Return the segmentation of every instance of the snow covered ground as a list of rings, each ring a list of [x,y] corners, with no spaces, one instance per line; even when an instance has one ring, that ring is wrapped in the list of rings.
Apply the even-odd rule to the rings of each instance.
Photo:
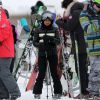
[[[34,95],[32,94],[32,90],[31,90],[27,92],[25,91],[26,83],[26,79],[25,79],[21,77],[20,77],[18,81],[18,84],[21,91],[21,97],[16,100],[34,100]],[[41,96],[41,99],[40,100],[54,100],[52,98],[51,85],[48,86],[48,99],[47,98],[47,86],[44,82],[42,93],[43,92]],[[75,100],[72,98],[67,97],[69,96],[64,96],[63,98],[62,96],[60,100]],[[36,100],[36,99],[35,98],[35,100]],[[58,98],[58,100],[59,100],[59,99]]]
[[[22,71],[22,73],[20,77],[18,78],[18,82],[17,80],[21,93],[21,97],[16,100],[37,100],[35,99],[34,99],[34,95],[32,94],[32,90],[26,92],[25,90],[29,79],[27,77],[31,76],[30,75],[30,73],[27,74],[27,70],[26,72],[24,71]],[[45,82],[44,83],[42,92],[41,99],[39,100],[53,100],[52,97],[52,93],[51,86],[53,87],[53,83],[51,83],[51,85],[48,85],[48,99],[47,98],[47,86]],[[61,80],[63,80],[62,83],[63,88],[66,90],[67,90],[67,83],[62,76]],[[69,96],[63,96],[63,98],[62,96],[60,100],[75,100],[72,98],[67,97]],[[74,66],[74,62],[72,58],[70,60],[70,66]],[[34,63],[33,59],[34,61],[36,59],[34,53],[32,54],[33,58],[32,56],[32,60]],[[74,96],[76,96],[79,92],[79,88],[78,90],[74,92]],[[24,76],[26,77],[21,77]]]

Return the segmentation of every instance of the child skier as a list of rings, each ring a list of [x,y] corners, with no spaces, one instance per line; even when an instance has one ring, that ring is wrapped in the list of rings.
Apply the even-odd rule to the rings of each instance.
[[[47,60],[48,60],[51,73],[51,75],[53,79],[54,85],[53,84],[54,88],[54,95],[55,93],[54,97],[56,98],[60,98],[62,93],[62,86],[60,81],[59,76],[57,73],[57,66],[58,62],[57,51],[57,46],[60,42],[60,40],[58,32],[56,28],[54,27],[53,26],[53,16],[51,12],[47,11],[43,13],[41,17],[41,22],[42,20],[41,26],[40,28],[35,30],[34,35],[34,37],[33,42],[34,46],[38,48],[38,59],[39,73],[37,78],[36,81],[35,85],[33,89],[33,93],[35,94],[34,97],[36,98],[40,98],[40,96],[42,93],[43,82],[45,75],[47,67]]]
[[[90,61],[91,69],[89,77],[89,80],[88,89],[91,95],[92,94],[94,96],[100,96],[100,0],[92,0],[92,1],[89,5],[85,4],[84,8],[80,15],[80,21],[81,25],[83,28],[86,34],[86,41],[88,44],[88,48],[87,48],[89,56]]]

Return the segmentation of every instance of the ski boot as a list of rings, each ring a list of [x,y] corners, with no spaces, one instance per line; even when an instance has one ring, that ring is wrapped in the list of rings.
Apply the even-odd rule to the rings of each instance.
[[[34,98],[36,99],[40,99],[40,94],[34,94]]]
[[[59,94],[54,94],[53,97],[53,99],[57,100],[55,99],[61,99],[61,96],[63,95]]]
[[[93,96],[93,100],[100,100],[100,96]]]
[[[20,95],[11,95],[10,94],[9,99],[3,99],[6,100],[17,100],[18,97],[19,99]]]

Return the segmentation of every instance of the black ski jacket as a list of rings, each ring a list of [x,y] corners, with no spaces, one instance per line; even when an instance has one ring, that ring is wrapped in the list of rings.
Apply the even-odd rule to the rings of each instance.
[[[52,27],[48,29],[41,27],[43,28],[37,29],[34,31],[33,30],[34,36],[33,41],[33,45],[38,48],[39,51],[38,52],[39,56],[45,56],[46,54],[49,55],[57,55],[57,45],[60,44],[60,39],[59,34],[57,28]],[[55,36],[52,36],[53,35]]]

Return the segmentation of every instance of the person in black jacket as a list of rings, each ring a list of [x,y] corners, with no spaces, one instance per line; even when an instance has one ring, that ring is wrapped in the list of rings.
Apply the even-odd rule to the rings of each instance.
[[[63,28],[65,30],[69,31],[70,33],[71,38],[72,42],[72,53],[74,53],[75,64],[75,68],[78,76],[79,77],[80,74],[80,82],[81,88],[81,92],[83,95],[87,95],[88,93],[88,91],[86,90],[88,86],[88,75],[87,71],[88,69],[87,62],[87,58],[86,45],[84,37],[84,31],[83,31],[79,21],[79,17],[80,13],[82,10],[84,6],[82,3],[76,2],[73,0],[64,0],[62,3],[62,7],[66,9],[64,19],[60,19],[55,22],[57,23],[59,27]],[[75,39],[77,42],[78,51],[78,55],[77,57],[76,48]],[[79,76],[78,74],[78,62],[79,63]],[[81,95],[79,95],[75,98],[77,98]]]
[[[59,34],[56,28],[54,27],[53,26],[53,16],[51,12],[47,11],[42,14],[42,21],[41,26],[40,28],[35,30],[35,32],[33,32],[34,36],[33,42],[34,46],[38,48],[38,59],[39,73],[37,78],[36,81],[35,85],[33,89],[33,93],[35,94],[34,97],[37,98],[37,97],[40,98],[40,96],[42,93],[43,82],[45,75],[47,67],[47,61],[49,62],[50,72],[51,70],[51,75],[53,79],[54,85],[54,95],[55,93],[54,97],[56,97],[60,98],[60,97],[62,93],[62,86],[60,81],[59,76],[57,72],[58,59],[57,54],[57,45],[61,43],[60,42]]]

